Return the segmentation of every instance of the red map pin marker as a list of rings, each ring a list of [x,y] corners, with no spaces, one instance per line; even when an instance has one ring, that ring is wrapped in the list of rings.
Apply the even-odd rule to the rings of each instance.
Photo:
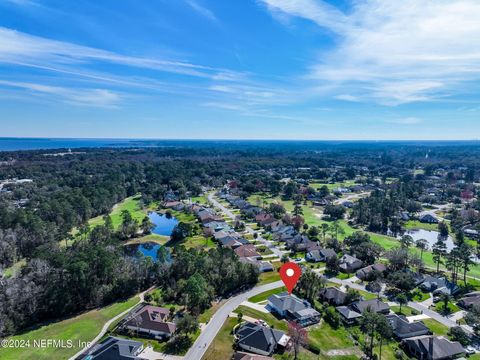
[[[289,292],[291,294],[302,273],[301,268],[296,264],[292,262],[288,262],[283,265],[279,270],[281,278]]]

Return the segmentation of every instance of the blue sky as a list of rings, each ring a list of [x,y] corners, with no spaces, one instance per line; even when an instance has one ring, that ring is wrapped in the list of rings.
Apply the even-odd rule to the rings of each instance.
[[[480,131],[480,4],[477,0],[330,1],[314,0],[114,0],[93,1],[0,0],[0,136],[69,137],[277,139],[477,139]]]

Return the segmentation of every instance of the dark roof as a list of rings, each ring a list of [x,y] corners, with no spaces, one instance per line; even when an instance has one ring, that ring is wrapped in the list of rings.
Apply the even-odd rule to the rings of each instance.
[[[419,321],[410,323],[403,317],[394,314],[386,316],[394,333],[398,338],[402,339],[414,336],[426,335],[430,334],[430,330],[424,323]]]
[[[358,318],[362,316],[361,313],[358,312],[354,310],[347,306],[340,306],[335,309],[346,319],[350,319],[349,320]]]
[[[369,310],[373,312],[386,312],[390,310],[390,308],[388,304],[381,301],[377,299],[373,299],[369,300],[366,300],[354,302],[351,306],[354,310],[360,313],[362,313],[365,311]]]
[[[464,349],[459,342],[452,342],[445,338],[436,336],[420,336],[404,340],[404,344],[411,350],[415,349],[417,353],[424,354],[424,358],[428,356],[429,359],[436,360],[444,359],[456,356],[464,353]]]
[[[103,341],[93,347],[91,351],[82,359],[87,360],[133,360],[131,359],[139,360],[143,358],[135,356],[142,350],[143,346],[142,342],[125,339],[113,337],[108,337]]]
[[[148,305],[141,308],[131,315],[131,317],[127,322],[126,320],[125,326],[137,327],[141,329],[151,330],[163,332],[168,334],[172,334],[176,331],[176,326],[174,323],[166,321],[169,314],[169,310],[164,308]]]
[[[283,311],[289,311],[293,313],[304,309],[310,307],[307,302],[300,299],[294,295],[292,295],[287,292],[281,292],[283,293],[271,295],[267,300],[272,303],[275,307]]]
[[[319,293],[319,296],[329,302],[332,302],[338,305],[341,305],[345,303],[347,295],[346,293],[334,287],[323,288]]]
[[[329,248],[327,248],[319,250],[321,255],[326,258],[336,257],[337,255],[335,251],[333,249]]]
[[[365,277],[369,274],[374,271],[381,273],[383,273],[387,269],[385,265],[383,264],[372,264],[374,265],[369,265],[357,271],[356,275],[361,279]]]
[[[466,296],[460,299],[458,303],[461,306],[465,308],[468,308],[475,305],[479,305],[480,303],[480,295],[476,295],[474,296]]]
[[[276,349],[277,345],[285,334],[281,331],[277,330],[267,327],[247,322],[237,329],[236,334],[238,339],[238,343],[243,345],[263,351],[270,354]]]

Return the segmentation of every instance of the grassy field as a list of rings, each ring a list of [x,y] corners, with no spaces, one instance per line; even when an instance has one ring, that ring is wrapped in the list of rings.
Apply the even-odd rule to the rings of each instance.
[[[129,240],[124,244],[127,245],[134,244],[151,243],[151,242],[163,245],[168,242],[170,238],[168,236],[164,236],[156,234],[150,234],[145,236]]]
[[[328,183],[324,183],[318,182],[310,183],[309,186],[314,188],[317,189],[321,188],[323,186],[327,186],[327,188],[331,191],[335,189],[335,188],[344,187],[349,187],[355,185],[355,181],[353,180],[347,180],[342,182]]]
[[[435,320],[430,318],[431,319],[422,320],[425,325],[436,335],[447,335],[448,331],[448,327],[442,324]]]
[[[222,327],[210,345],[202,359],[205,360],[230,359],[234,353],[233,346],[234,339],[233,337],[232,330],[237,323],[238,323],[236,318],[227,318]]]
[[[271,296],[271,295],[278,294],[282,292],[287,291],[286,287],[282,286],[283,287],[276,288],[259,294],[249,298],[248,301],[255,303],[258,303],[267,300],[267,298]]]
[[[451,314],[456,312],[460,310],[460,308],[452,302],[450,300],[447,305],[448,311],[447,309],[447,314]],[[444,312],[444,305],[443,301],[441,301],[435,304],[435,311],[441,314]]]
[[[400,306],[392,306],[391,309],[394,313],[400,315],[411,316],[415,314],[418,315],[419,313],[419,312],[407,306],[402,306],[401,311],[400,313]]]
[[[327,322],[323,321],[321,323],[308,328],[308,338],[310,343],[323,351],[326,351],[336,349],[343,349],[353,347],[353,343],[347,330],[342,326],[337,329],[333,329]]]
[[[258,285],[261,285],[271,283],[280,280],[280,276],[278,272],[279,271],[268,271],[270,272],[265,272],[260,274],[259,279]]]
[[[438,231],[438,224],[436,224],[424,223],[417,220],[410,220],[406,222],[405,221],[404,227],[407,229],[422,229],[432,231]]]
[[[268,325],[272,326],[276,329],[287,331],[287,321],[279,320],[275,317],[269,313],[265,313],[251,308],[246,306],[241,305],[234,311],[238,314],[240,311],[244,316],[248,316],[256,319],[260,319],[265,321]]]
[[[93,310],[65,320],[44,325],[40,327],[12,337],[10,339],[17,340],[30,341],[30,347],[13,349],[14,348],[0,349],[0,359],[5,360],[48,359],[60,359],[67,358],[75,354],[79,349],[78,342],[86,342],[92,340],[100,331],[103,325],[110,319],[121,313],[139,302],[139,297],[134,297],[126,301],[119,302],[97,310]],[[33,346],[33,341],[40,339],[72,340],[74,345],[72,348],[56,348],[52,347],[40,348]]]

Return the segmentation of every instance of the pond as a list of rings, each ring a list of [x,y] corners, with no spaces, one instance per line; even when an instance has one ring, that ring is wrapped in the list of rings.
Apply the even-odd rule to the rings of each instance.
[[[428,243],[429,250],[431,250],[434,244],[437,242],[439,233],[438,231],[427,230],[423,229],[413,229],[405,231],[404,235],[409,235],[413,238],[414,242],[420,239],[425,239]],[[452,238],[449,235],[444,241],[446,245],[448,251],[452,250],[455,245]],[[397,237],[400,238],[401,236]]]
[[[137,244],[124,245],[125,253],[129,256],[134,257],[138,255],[140,252],[143,256],[147,257],[152,257],[153,261],[157,261],[157,253],[161,246],[162,245],[152,242],[145,242],[147,243]]]
[[[148,216],[150,220],[155,226],[151,232],[158,235],[167,236],[171,236],[172,232],[175,227],[179,222],[175,217],[164,214],[160,214],[156,212],[149,212]]]

